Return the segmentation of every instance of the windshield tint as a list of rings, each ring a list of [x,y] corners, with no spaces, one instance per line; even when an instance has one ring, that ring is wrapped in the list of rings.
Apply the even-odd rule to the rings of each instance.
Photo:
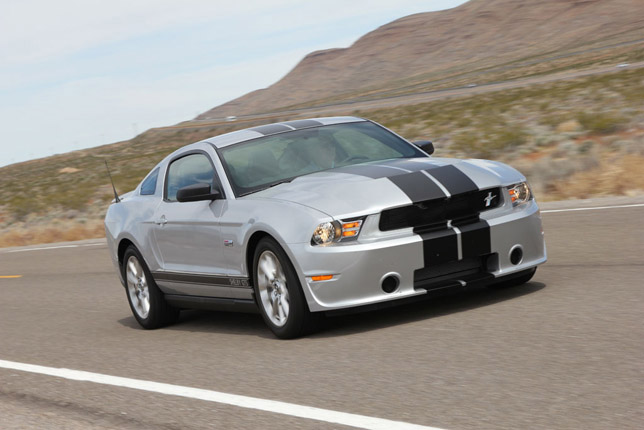
[[[355,164],[399,158],[421,157],[425,155],[413,146],[379,126],[369,122],[358,122],[316,127],[273,135],[229,146],[219,150],[224,165],[233,188],[237,196],[243,195],[264,189],[280,182],[311,173]]]

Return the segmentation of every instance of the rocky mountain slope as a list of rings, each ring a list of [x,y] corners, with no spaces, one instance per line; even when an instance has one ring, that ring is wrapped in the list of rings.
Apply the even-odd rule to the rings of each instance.
[[[197,118],[202,119],[267,112],[286,107],[307,104],[334,97],[349,98],[412,86],[453,74],[496,68],[500,70],[509,65],[539,63],[555,52],[558,57],[640,41],[644,44],[644,6],[641,0],[471,0],[461,6],[449,10],[411,15],[385,25],[363,36],[349,48],[318,51],[307,55],[290,73],[269,88],[255,91],[206,112]]]

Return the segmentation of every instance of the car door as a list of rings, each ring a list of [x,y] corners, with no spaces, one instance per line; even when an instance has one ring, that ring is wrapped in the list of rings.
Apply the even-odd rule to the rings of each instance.
[[[222,275],[222,241],[219,220],[225,200],[223,194],[220,199],[191,202],[178,202],[176,196],[179,189],[189,185],[200,183],[209,183],[212,189],[221,190],[218,178],[209,155],[202,151],[191,151],[171,161],[168,167],[165,180],[163,198],[155,212],[154,238],[161,257],[161,271],[154,274],[155,280],[166,293],[218,297],[236,297],[235,291],[230,289],[231,283],[228,277]]]

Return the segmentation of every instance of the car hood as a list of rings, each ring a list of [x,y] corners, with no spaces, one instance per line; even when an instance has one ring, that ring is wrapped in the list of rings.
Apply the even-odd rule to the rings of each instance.
[[[453,194],[459,193],[459,184],[466,182],[477,189],[485,189],[524,181],[525,179],[518,171],[504,164],[492,161],[471,159],[467,160],[429,157],[400,159],[361,164],[338,168],[297,177],[293,180],[247,196],[247,198],[260,199],[282,200],[300,204],[316,209],[336,218],[346,218],[379,212],[386,208],[406,205],[412,202],[425,200],[428,194],[422,187],[440,189],[448,192],[435,197],[446,197],[451,189]],[[429,177],[436,186],[425,182]]]

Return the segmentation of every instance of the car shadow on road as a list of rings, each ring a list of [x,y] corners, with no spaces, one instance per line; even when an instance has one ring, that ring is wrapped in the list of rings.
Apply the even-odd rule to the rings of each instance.
[[[313,338],[338,337],[400,325],[466,311],[514,299],[537,292],[546,287],[544,283],[532,281],[521,286],[498,290],[483,288],[451,291],[437,296],[431,296],[424,300],[377,310],[338,316],[328,316],[321,321],[317,330],[306,337]],[[195,332],[213,332],[230,335],[256,336],[263,338],[274,338],[259,314],[213,311],[183,310],[177,323],[163,329],[168,330]],[[118,320],[123,326],[138,329],[141,328],[132,316]]]
[[[264,323],[260,314],[219,311],[193,310],[183,310],[177,323],[162,329],[163,330],[172,330],[190,332],[213,332],[230,335],[256,336],[266,338],[275,338]],[[142,329],[134,318],[135,317],[131,316],[117,321],[124,326],[135,329]]]
[[[426,320],[443,316],[471,310],[522,297],[539,291],[546,287],[544,283],[532,281],[521,286],[497,290],[484,288],[451,291],[437,296],[430,296],[425,299],[407,304],[369,312],[358,313],[340,316],[332,316],[325,319],[322,330],[309,336],[313,338],[333,337],[342,336]]]

